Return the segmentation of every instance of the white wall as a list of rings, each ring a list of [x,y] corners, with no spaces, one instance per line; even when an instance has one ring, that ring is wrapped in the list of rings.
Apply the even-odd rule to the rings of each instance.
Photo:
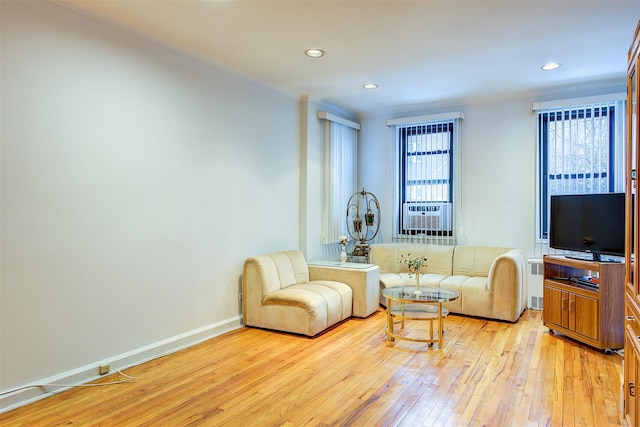
[[[2,232],[0,387],[3,392],[186,334],[219,325],[228,328],[240,325],[238,296],[243,259],[251,255],[298,247],[300,155],[298,101],[256,83],[202,64],[48,2],[1,2],[2,70],[1,222]]]
[[[300,248],[306,255],[308,260],[322,260],[321,234],[322,227],[323,181],[323,130],[322,121],[317,118],[317,112],[322,108],[314,98],[306,97],[300,101],[301,121],[301,149],[300,164],[301,168],[300,183],[300,198],[301,202],[300,223]]]
[[[465,108],[465,117],[461,126],[462,211],[464,226],[459,240],[460,244],[484,245],[522,248],[528,253],[533,246],[535,237],[535,193],[536,119],[527,99]]]

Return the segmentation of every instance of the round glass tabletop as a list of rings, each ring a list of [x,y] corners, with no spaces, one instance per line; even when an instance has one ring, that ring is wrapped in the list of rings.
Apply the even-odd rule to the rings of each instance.
[[[447,288],[421,287],[419,294],[415,292],[416,290],[415,286],[405,285],[407,286],[399,286],[389,287],[382,290],[382,295],[386,298],[400,301],[415,302],[445,302],[457,299],[459,296],[458,292]]]

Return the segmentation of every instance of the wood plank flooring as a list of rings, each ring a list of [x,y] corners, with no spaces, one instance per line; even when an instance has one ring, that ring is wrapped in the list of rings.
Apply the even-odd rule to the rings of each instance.
[[[609,355],[548,331],[542,324],[542,312],[527,310],[516,324],[452,315],[446,319],[443,349],[405,341],[387,343],[384,334],[385,314],[381,309],[367,319],[349,319],[316,338],[310,338],[250,328],[237,330],[182,351],[126,370],[136,380],[125,384],[73,389],[0,415],[0,425],[7,426],[238,426],[614,426],[620,425],[620,385],[622,358],[617,354]],[[105,382],[120,378],[118,373],[99,380]],[[407,329],[427,326],[410,322]]]

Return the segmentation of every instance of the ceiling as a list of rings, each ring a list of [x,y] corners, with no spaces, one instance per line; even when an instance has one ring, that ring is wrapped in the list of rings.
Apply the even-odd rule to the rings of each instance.
[[[344,0],[155,0],[55,0],[58,3],[140,35],[157,43],[177,49],[204,62],[238,73],[296,97],[308,95],[334,103],[359,114],[402,109],[415,105],[469,102],[537,93],[569,85],[624,83],[627,52],[640,16],[640,0],[506,0],[372,0],[366,1]],[[302,53],[308,48],[321,48],[327,53],[324,57],[312,59]],[[540,67],[549,60],[561,63],[561,68],[543,72]],[[365,83],[375,83],[380,86],[374,90],[362,88]]]

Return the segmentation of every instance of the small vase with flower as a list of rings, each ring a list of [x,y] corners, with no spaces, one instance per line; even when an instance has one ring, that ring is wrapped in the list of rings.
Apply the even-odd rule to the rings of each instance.
[[[411,278],[414,274],[416,277],[416,288],[413,294],[419,295],[423,292],[420,289],[420,280],[421,272],[422,268],[427,268],[427,257],[423,256],[411,257],[410,253],[405,254],[401,254],[397,261],[399,263],[403,263],[407,265],[408,271],[408,276]]]
[[[340,258],[341,265],[345,265],[346,263],[347,258],[346,247],[348,240],[347,236],[343,235],[339,237],[339,244],[341,245],[341,249]]]

